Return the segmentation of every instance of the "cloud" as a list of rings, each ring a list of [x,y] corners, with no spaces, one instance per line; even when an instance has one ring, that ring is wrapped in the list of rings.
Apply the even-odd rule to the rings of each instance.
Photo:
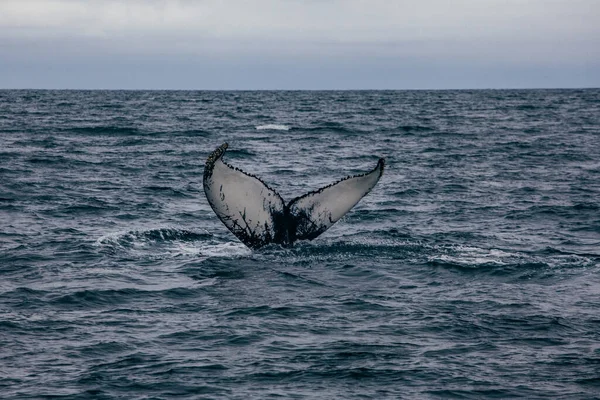
[[[585,52],[600,42],[600,4],[595,0],[485,0],[424,0],[419,2],[380,0],[325,0],[321,1],[281,0],[128,1],[24,0],[4,0],[0,5],[0,34],[4,39],[55,40],[60,48],[60,40],[98,44],[107,43],[116,50],[197,53],[209,50],[227,52],[295,50],[300,53],[347,52],[354,46],[360,51],[401,53],[407,51],[422,53],[457,51],[463,56],[467,53],[493,53],[494,48],[508,56],[511,47],[534,50],[548,53],[563,49],[569,57],[574,57],[573,44],[586,57]]]
[[[283,71],[341,71],[362,70],[361,76],[394,68],[410,75],[410,69],[431,71],[452,70],[454,77],[461,77],[476,68],[493,69],[501,78],[503,68],[511,73],[522,67],[530,78],[532,68],[551,68],[554,77],[561,66],[598,80],[597,75],[589,72],[600,63],[600,3],[596,0],[430,0],[413,1],[393,0],[176,0],[1,0],[0,5],[0,58],[16,72],[24,65],[37,67],[56,65],[96,65],[107,70],[116,66],[141,73],[151,64],[176,70],[186,65],[206,65],[207,71],[227,70],[233,77],[236,65],[242,70],[272,66],[282,77],[287,76]]]

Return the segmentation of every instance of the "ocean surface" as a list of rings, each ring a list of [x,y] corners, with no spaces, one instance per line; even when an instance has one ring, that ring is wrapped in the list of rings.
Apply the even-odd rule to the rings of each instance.
[[[408,399],[477,398],[578,399],[600,398],[600,90],[554,90],[251,92],[0,90],[0,399]],[[237,240],[216,217],[203,194],[202,177],[207,155],[223,142],[229,143],[226,161],[263,179],[287,200],[347,176],[371,170],[385,156],[386,170],[378,185],[342,220],[317,239],[288,248],[273,246],[253,252]]]

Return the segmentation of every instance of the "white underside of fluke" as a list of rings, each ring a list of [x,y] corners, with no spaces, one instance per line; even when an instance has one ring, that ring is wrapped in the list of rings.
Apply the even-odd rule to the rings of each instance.
[[[228,146],[224,143],[208,157],[205,168],[203,184],[206,196],[212,208],[219,218],[235,236],[251,248],[258,248],[271,243],[290,245],[296,240],[312,240],[329,228],[355,206],[378,182],[384,170],[384,160],[380,159],[376,167],[368,173],[345,178],[337,182],[294,199],[287,206],[281,196],[258,178],[225,163],[222,158]]]

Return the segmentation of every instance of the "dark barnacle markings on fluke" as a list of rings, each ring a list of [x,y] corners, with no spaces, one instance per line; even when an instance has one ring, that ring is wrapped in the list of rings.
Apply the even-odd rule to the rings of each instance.
[[[256,249],[272,243],[288,246],[299,240],[313,240],[329,228],[359,202],[376,184],[383,173],[385,162],[381,157],[375,168],[369,172],[347,177],[317,190],[295,198],[287,204],[279,194],[259,178],[230,165],[221,160],[229,144],[225,143],[211,153],[207,159],[204,172],[203,185],[207,200],[216,214],[229,230],[247,246]]]

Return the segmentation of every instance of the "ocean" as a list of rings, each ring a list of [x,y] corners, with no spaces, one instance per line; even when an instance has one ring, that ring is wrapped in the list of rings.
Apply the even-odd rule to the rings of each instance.
[[[587,399],[600,397],[600,90],[355,91],[72,91],[0,90],[0,399],[443,399],[520,398]],[[230,144],[225,161],[264,180],[287,201],[345,177],[371,170],[383,156],[387,167],[379,183],[353,210],[317,239],[287,248],[272,245],[254,252],[237,240],[217,218],[203,194],[202,179],[206,157],[224,141]]]

